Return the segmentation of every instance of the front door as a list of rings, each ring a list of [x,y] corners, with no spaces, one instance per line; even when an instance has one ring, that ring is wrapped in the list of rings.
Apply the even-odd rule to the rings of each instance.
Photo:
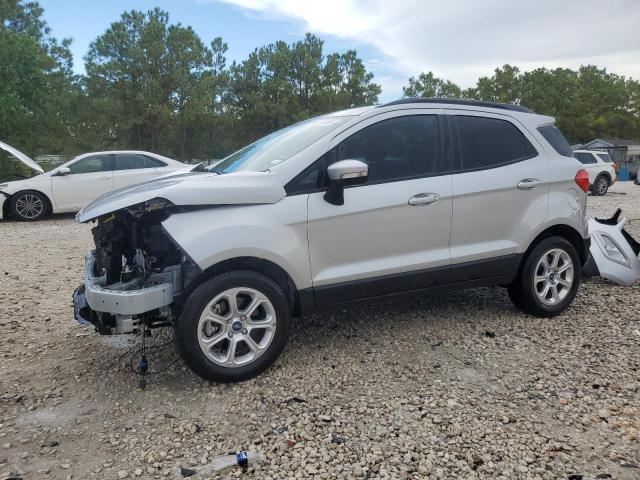
[[[57,207],[57,211],[63,212],[68,211],[77,211],[99,196],[113,190],[112,167],[111,156],[107,154],[98,154],[82,158],[68,166],[70,173],[63,175],[52,175],[51,180],[53,196]]]
[[[392,112],[371,119],[339,135],[334,142],[336,146],[326,156],[326,164],[343,159],[356,159],[367,163],[369,168],[368,180],[365,184],[347,188],[344,193],[344,205],[337,206],[324,201],[324,192],[310,193],[308,201],[308,229],[311,269],[316,303],[322,305],[383,294],[417,289],[433,285],[432,277],[427,273],[448,268],[450,261],[449,245],[452,207],[452,187],[448,164],[443,153],[443,121],[437,110],[418,110],[404,113]]]

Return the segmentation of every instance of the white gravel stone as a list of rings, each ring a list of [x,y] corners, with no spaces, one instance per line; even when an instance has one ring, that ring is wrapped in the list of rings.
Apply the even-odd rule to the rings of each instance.
[[[149,377],[146,390],[140,390],[126,358],[117,359],[140,341],[134,337],[102,337],[74,322],[69,298],[74,288],[82,281],[83,251],[91,248],[90,225],[77,225],[69,215],[34,223],[0,221],[0,409],[0,473],[25,470],[23,477],[80,478],[180,478],[180,467],[204,467],[216,457],[245,449],[259,454],[264,461],[243,473],[238,467],[212,479],[241,478],[245,480],[315,478],[448,479],[452,478],[555,479],[578,473],[589,479],[605,473],[619,480],[636,479],[638,470],[624,465],[640,465],[640,405],[638,401],[638,359],[640,291],[596,279],[585,280],[570,311],[552,319],[534,319],[516,311],[502,288],[487,288],[359,305],[292,321],[290,343],[275,366],[257,378],[235,385],[210,384],[193,375],[181,361],[162,373]],[[605,197],[589,197],[589,213],[608,216],[620,205],[628,218],[640,218],[640,186],[616,183]],[[148,344],[168,346],[149,352],[150,370],[162,369],[177,357],[168,332],[155,331]],[[628,229],[640,239],[640,225],[633,221]],[[19,449],[21,438],[30,440]]]

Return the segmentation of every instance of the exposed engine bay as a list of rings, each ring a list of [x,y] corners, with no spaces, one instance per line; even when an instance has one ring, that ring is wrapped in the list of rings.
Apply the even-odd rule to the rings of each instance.
[[[73,294],[77,320],[92,323],[100,334],[117,334],[132,333],[142,330],[144,326],[151,328],[172,325],[178,313],[180,295],[199,273],[199,268],[184,255],[167,234],[160,223],[171,214],[172,204],[164,199],[155,200],[136,205],[99,217],[92,233],[96,248],[87,259],[85,275],[91,278],[95,289],[90,289],[85,285],[78,288]],[[122,293],[130,295],[123,300]],[[112,301],[109,293],[115,294]]]

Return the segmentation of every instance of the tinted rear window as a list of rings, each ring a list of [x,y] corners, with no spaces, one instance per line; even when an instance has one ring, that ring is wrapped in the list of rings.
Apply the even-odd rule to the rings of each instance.
[[[455,121],[458,129],[461,157],[461,170],[476,170],[496,167],[520,161],[534,156],[538,153],[520,130],[513,124],[507,121],[493,118],[469,116],[456,116]]]
[[[161,167],[165,166],[165,164],[157,160],[141,154],[135,154],[123,153],[116,155],[116,170],[140,169]]]
[[[601,160],[607,163],[612,163],[612,160],[609,154],[607,153],[598,153],[598,158],[599,156]]]
[[[574,156],[570,146],[564,136],[558,128],[554,126],[539,127],[538,130],[547,141],[554,149],[557,153],[563,156],[570,157]]]
[[[583,152],[574,152],[574,156],[583,164],[596,164],[597,162],[596,158],[591,153]]]

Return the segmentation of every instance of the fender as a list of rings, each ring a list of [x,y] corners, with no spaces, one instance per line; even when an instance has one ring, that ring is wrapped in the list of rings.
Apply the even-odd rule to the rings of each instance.
[[[293,281],[297,289],[303,289],[311,286],[311,272],[309,260],[307,229],[307,214],[306,195],[286,197],[275,204],[257,205],[228,205],[213,207],[209,209],[173,214],[161,223],[163,227],[182,251],[187,255],[203,270],[223,261],[243,257],[250,257],[266,259],[282,268]]]

